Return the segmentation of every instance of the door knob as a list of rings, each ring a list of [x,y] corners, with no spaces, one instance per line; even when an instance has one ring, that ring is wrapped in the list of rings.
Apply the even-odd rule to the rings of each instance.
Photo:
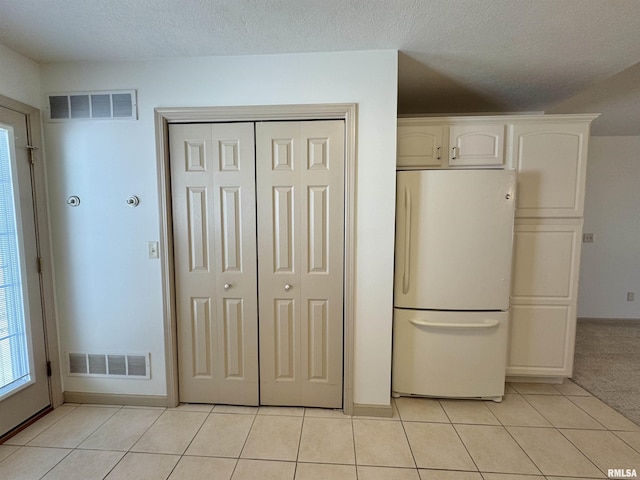
[[[225,284],[224,285],[224,289],[227,290],[231,288],[231,284],[227,283]]]
[[[292,288],[291,285],[287,284],[284,286],[284,290],[287,291],[288,291]]]

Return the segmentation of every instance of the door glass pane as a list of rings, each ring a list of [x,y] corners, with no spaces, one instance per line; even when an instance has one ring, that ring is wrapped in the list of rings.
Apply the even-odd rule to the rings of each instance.
[[[30,356],[27,346],[28,331],[25,322],[25,310],[20,260],[20,249],[14,190],[15,179],[12,170],[12,131],[0,126],[0,398],[4,397],[31,382]]]

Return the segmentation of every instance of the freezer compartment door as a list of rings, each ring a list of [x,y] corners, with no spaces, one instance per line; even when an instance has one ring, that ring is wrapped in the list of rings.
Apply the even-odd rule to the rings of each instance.
[[[499,170],[398,171],[397,179],[396,253],[395,258],[395,307],[442,310],[507,310],[509,302],[515,201],[515,171]]]
[[[459,398],[484,398],[501,397],[504,393],[508,320],[509,312],[447,312],[394,309],[392,384],[393,392],[402,395],[416,395]]]

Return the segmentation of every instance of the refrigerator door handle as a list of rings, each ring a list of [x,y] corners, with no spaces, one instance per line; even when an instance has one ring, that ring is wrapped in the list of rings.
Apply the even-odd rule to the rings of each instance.
[[[411,236],[411,195],[409,187],[405,187],[405,229],[404,236],[405,234],[404,243],[404,269],[402,281],[402,290],[403,294],[407,294],[409,290],[410,272],[410,258]]]
[[[455,329],[467,329],[471,328],[475,329],[479,328],[481,329],[492,328],[498,326],[500,322],[497,320],[484,320],[480,322],[474,323],[453,323],[437,322],[427,321],[415,319],[410,319],[409,322],[414,325],[424,327],[440,328]]]

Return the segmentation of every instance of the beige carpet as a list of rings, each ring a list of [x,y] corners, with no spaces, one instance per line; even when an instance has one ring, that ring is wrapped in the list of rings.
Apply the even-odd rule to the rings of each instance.
[[[640,320],[579,319],[577,325],[574,371],[573,381],[640,426]]]

